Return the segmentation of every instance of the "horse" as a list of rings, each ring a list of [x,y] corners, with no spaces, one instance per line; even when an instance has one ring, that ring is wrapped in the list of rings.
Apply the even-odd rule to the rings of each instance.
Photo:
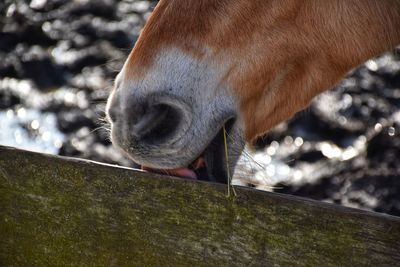
[[[393,48],[400,43],[400,0],[218,0],[160,0],[145,26],[116,80],[107,102],[106,113],[111,125],[111,138],[114,145],[144,169],[172,174],[178,176],[226,183],[228,172],[232,172],[246,142],[250,143],[281,122],[307,107],[315,96],[333,87],[352,69],[368,59]],[[198,170],[206,167],[206,174],[200,175]],[[224,155],[226,149],[229,160]]]

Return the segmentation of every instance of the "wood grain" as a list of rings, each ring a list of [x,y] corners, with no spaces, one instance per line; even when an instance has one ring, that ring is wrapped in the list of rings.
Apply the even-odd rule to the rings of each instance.
[[[0,146],[0,266],[241,266],[245,265],[256,266],[400,266],[400,218],[387,215],[357,210],[285,195],[264,192],[246,188],[236,187],[238,197],[227,198],[225,185],[191,181],[168,177],[87,161],[40,154]]]

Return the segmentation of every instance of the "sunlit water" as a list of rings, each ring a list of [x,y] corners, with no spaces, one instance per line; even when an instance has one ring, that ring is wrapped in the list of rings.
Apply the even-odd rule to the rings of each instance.
[[[314,181],[330,170],[320,163],[298,163],[293,167],[288,165],[292,161],[291,156],[298,151],[308,151],[312,147],[320,152],[324,157],[329,159],[332,164],[336,162],[345,161],[353,158],[364,152],[366,148],[366,136],[361,136],[354,140],[352,144],[344,149],[331,142],[326,141],[314,143],[306,142],[300,137],[295,138],[288,136],[280,143],[274,141],[264,149],[255,151],[246,147],[237,164],[233,178],[233,184],[240,185],[251,185],[259,189],[271,191],[280,187],[276,185],[283,184],[298,185],[306,183],[310,183]]]
[[[58,103],[62,103],[66,106],[71,105],[75,105],[85,107],[88,105],[86,98],[81,94],[75,90],[66,88],[60,88],[55,91],[47,93],[42,93],[35,88],[30,81],[11,78],[5,78],[0,80],[0,89],[12,91],[14,95],[16,95],[24,102],[19,105],[13,107],[6,110],[0,110],[0,144],[33,151],[54,154],[58,154],[60,148],[66,137],[57,129],[57,118],[55,114],[50,112],[40,112],[41,108],[51,101]]]
[[[37,110],[31,109],[20,108],[16,110],[10,109],[6,111],[0,111],[0,145],[10,146],[33,151],[53,154],[57,154],[64,140],[64,136],[57,128],[56,116],[51,113],[42,113]]]

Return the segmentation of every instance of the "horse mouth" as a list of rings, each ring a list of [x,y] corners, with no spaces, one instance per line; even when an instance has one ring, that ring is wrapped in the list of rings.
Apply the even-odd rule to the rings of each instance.
[[[140,167],[145,171],[187,179],[194,180],[200,180],[213,182],[226,183],[228,178],[228,172],[233,170],[227,170],[226,151],[226,145],[230,136],[230,132],[234,123],[235,119],[229,119],[221,128],[216,135],[203,151],[192,163],[185,167],[174,169],[156,169],[144,166]]]

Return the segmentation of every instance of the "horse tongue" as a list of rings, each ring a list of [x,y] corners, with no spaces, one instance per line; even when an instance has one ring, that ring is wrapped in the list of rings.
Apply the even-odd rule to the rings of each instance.
[[[187,178],[195,180],[197,179],[197,177],[196,173],[188,168],[181,168],[177,169],[171,170],[172,175],[184,178]]]
[[[161,174],[165,174],[179,177],[184,178],[190,179],[197,180],[197,176],[196,173],[188,168],[182,168],[166,170],[155,169],[143,166],[142,165],[142,170],[147,170],[145,171],[153,172]]]

